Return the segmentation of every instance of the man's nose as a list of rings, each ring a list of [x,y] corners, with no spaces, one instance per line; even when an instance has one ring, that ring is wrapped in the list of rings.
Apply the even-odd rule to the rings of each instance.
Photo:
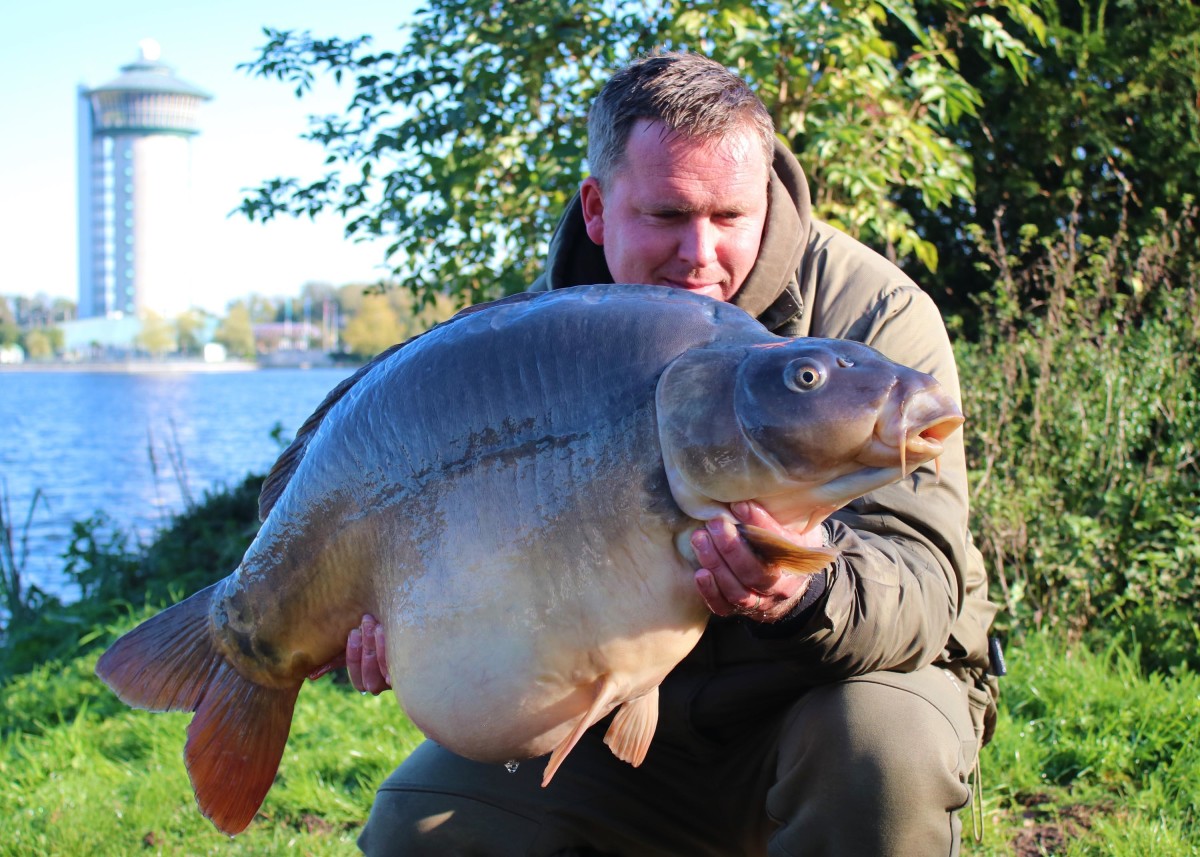
[[[682,228],[678,252],[680,259],[697,269],[707,267],[716,260],[717,231],[714,225],[706,218],[696,218],[688,221]]]

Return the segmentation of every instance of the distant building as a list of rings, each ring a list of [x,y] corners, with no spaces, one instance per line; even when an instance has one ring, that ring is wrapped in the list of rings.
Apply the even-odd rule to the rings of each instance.
[[[149,310],[169,318],[191,306],[190,262],[196,251],[191,241],[190,138],[198,133],[198,106],[212,95],[175,76],[173,69],[160,61],[158,44],[149,39],[140,43],[140,59],[122,67],[119,77],[94,89],[78,87],[79,159],[79,318],[138,316]]]

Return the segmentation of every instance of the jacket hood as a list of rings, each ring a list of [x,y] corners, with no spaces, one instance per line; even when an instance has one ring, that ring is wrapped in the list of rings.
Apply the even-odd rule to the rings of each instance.
[[[811,206],[808,185],[801,166],[788,148],[777,140],[768,190],[768,214],[757,261],[731,302],[757,318],[770,310],[772,329],[786,322],[800,312],[796,279],[812,227]],[[550,290],[578,285],[613,282],[601,246],[594,244],[586,233],[579,194],[575,193],[552,236],[545,275]]]

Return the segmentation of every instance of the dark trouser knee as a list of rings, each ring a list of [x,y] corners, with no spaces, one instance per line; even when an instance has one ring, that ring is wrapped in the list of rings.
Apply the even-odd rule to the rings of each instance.
[[[799,857],[864,854],[924,857],[957,854],[961,828],[957,813],[969,800],[968,776],[977,751],[964,688],[946,671],[931,667],[912,674],[880,673],[811,690],[793,707],[781,733],[776,785],[768,793],[768,812],[781,826],[771,840],[771,853]]]
[[[489,800],[489,776],[497,779],[508,776],[502,766],[480,766],[453,756],[430,742],[425,742],[380,787],[367,822],[358,840],[359,848],[370,857],[457,855],[487,857],[527,853],[540,825],[520,812]],[[479,784],[470,795],[458,786],[468,783]]]

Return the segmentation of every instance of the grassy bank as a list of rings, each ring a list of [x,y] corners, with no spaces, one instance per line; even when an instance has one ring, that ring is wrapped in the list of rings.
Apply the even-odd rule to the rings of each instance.
[[[196,810],[181,757],[188,715],[128,711],[93,678],[94,653],[60,664],[45,665],[8,683],[0,707],[0,818],[7,819],[0,855],[176,855],[353,854],[356,832],[366,816],[375,787],[420,737],[390,697],[363,697],[327,679],[309,684],[301,695],[279,777],[252,827],[232,840],[217,832]],[[1009,653],[1011,673],[1005,680],[1000,728],[982,757],[984,842],[976,845],[966,833],[964,855],[1159,857],[1200,854],[1200,676],[1185,670],[1171,676],[1143,673],[1138,655],[1119,641],[1098,654],[1081,646],[1063,647],[1047,635],[1033,635]],[[973,816],[964,812],[964,831],[970,831]]]
[[[1,855],[85,855],[121,857],[132,854],[194,855],[205,854],[239,855],[290,854],[328,855],[356,853],[354,838],[368,811],[375,787],[420,738],[391,697],[365,698],[326,679],[309,685],[299,698],[291,736],[278,779],[251,828],[233,840],[218,832],[197,810],[181,756],[189,714],[154,714],[126,709],[92,675],[94,655],[40,668],[8,684],[0,708],[0,816],[7,820],[0,845]]]

